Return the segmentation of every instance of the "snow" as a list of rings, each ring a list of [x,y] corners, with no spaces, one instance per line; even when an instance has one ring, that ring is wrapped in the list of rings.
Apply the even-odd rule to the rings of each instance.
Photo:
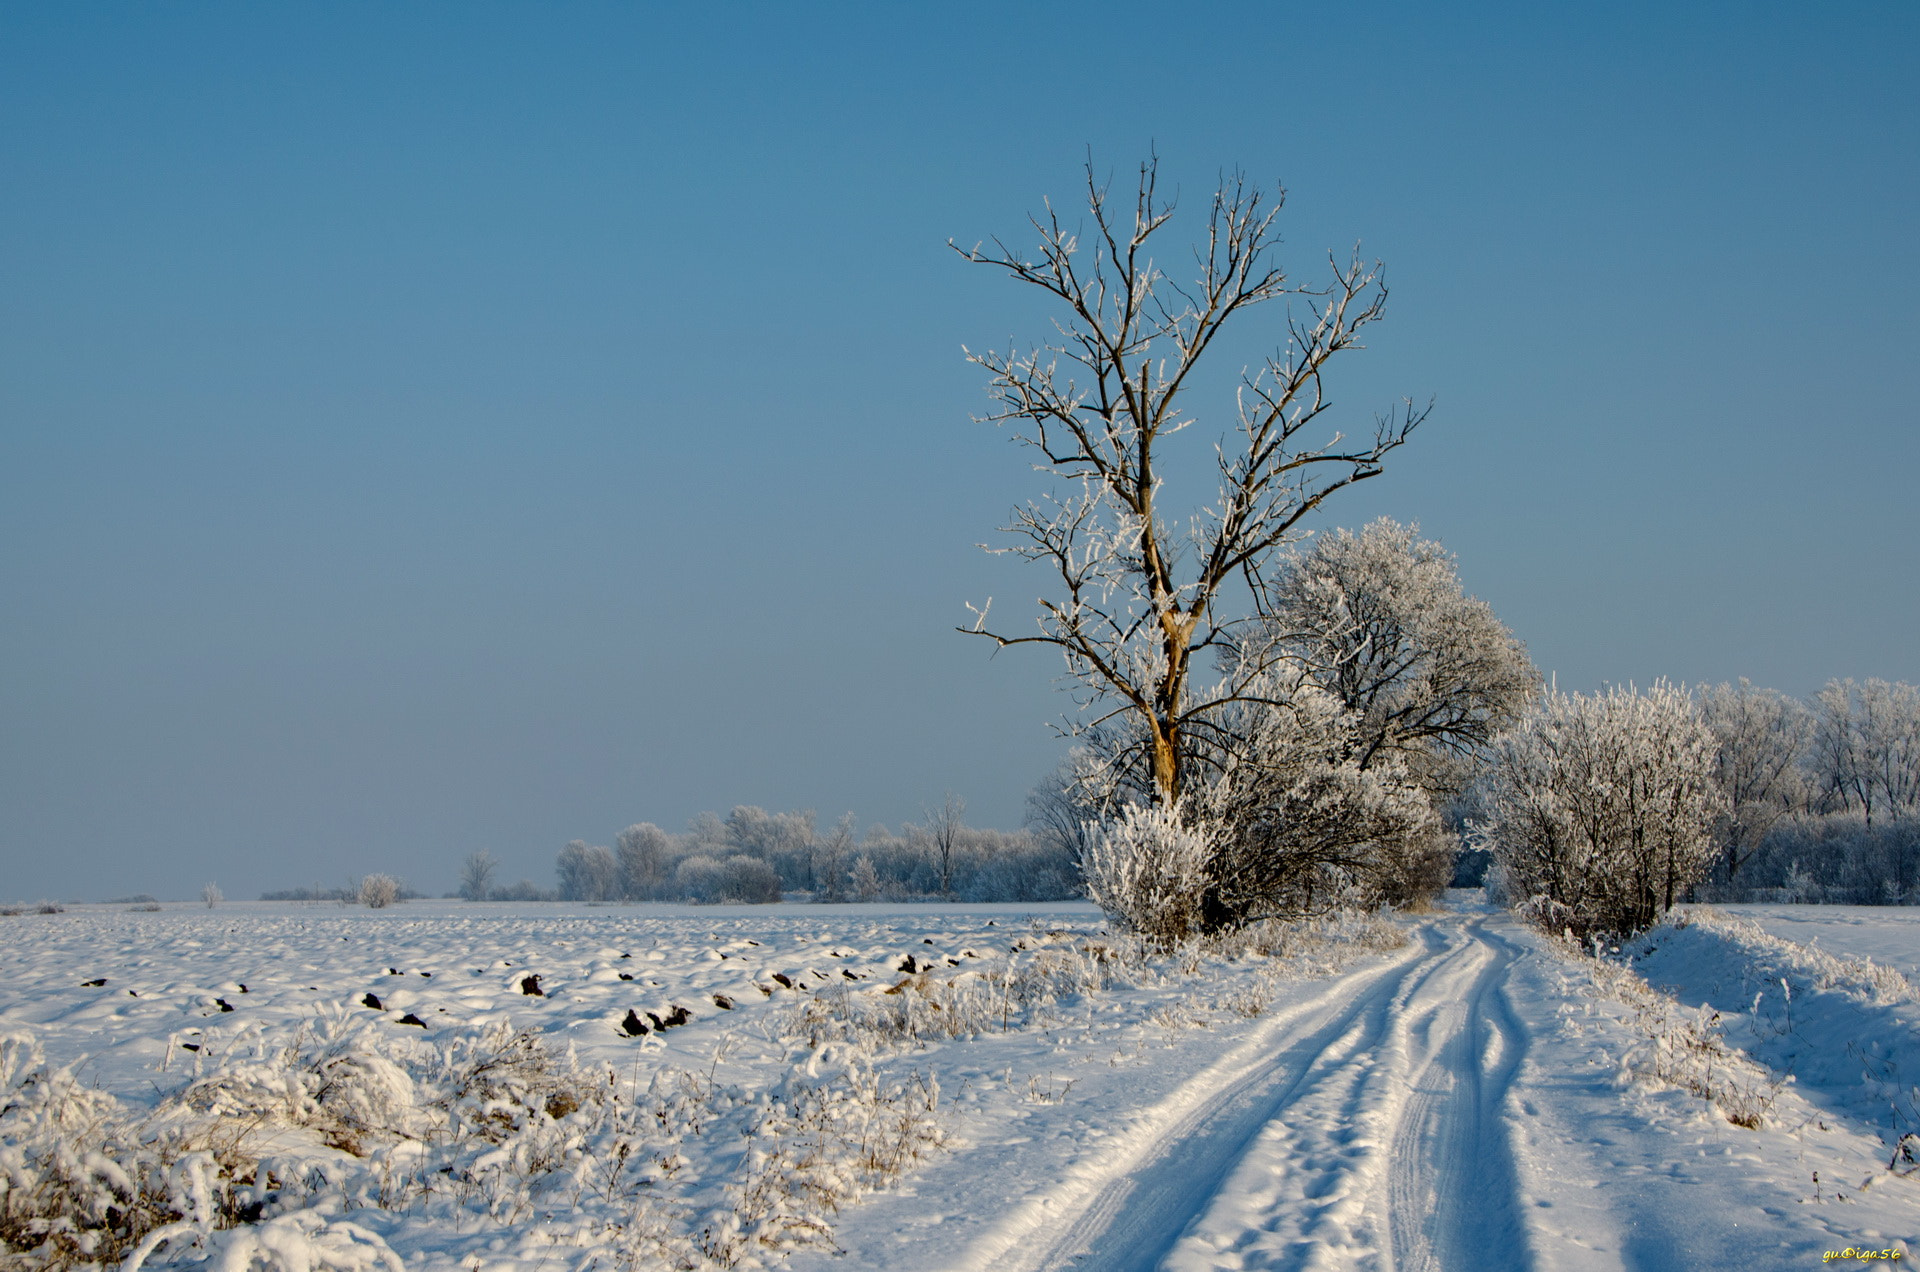
[[[1841,956],[1871,959],[1920,982],[1920,908],[1904,907],[1829,905],[1726,905],[1719,907],[1729,913],[1753,921],[1770,934],[1797,943],[1814,945]]]
[[[1358,922],[1300,938],[1293,959],[1124,956],[1085,904],[968,906],[584,907],[415,903],[377,912],[328,906],[230,904],[142,913],[100,906],[0,920],[0,1035],[21,1035],[136,1111],[194,1089],[203,1107],[255,1108],[291,1038],[352,1042],[352,1100],[331,1113],[418,1136],[359,1160],[291,1121],[272,1131],[275,1161],[323,1166],[347,1183],[209,1238],[152,1244],[144,1266],[478,1269],[584,1268],[645,1229],[661,1239],[634,1266],[671,1266],[664,1255],[816,1272],[1081,1269],[1801,1267],[1846,1248],[1901,1248],[1920,1239],[1920,1181],[1886,1169],[1905,1129],[1898,1101],[1920,1094],[1920,1006],[1907,981],[1847,960],[1864,956],[1913,970],[1915,917],[1907,911],[1741,906],[1739,918],[1702,911],[1628,949],[1638,971],[1679,999],[1668,1005],[1458,892],[1441,913],[1395,918],[1402,942]],[[490,1106],[435,1103],[457,1061],[524,1029],[647,1117],[564,1111],[466,1149],[436,1141],[434,1127],[481,1126]],[[1729,1050],[1708,1057],[1713,1079],[1771,1100],[1756,1129],[1734,1124],[1722,1106],[1653,1075],[1658,1041],[1718,1010]],[[499,1189],[493,1205],[430,1193],[388,1210],[352,1179],[379,1160],[425,1176],[440,1163]],[[653,1182],[618,1195],[581,1182],[617,1145],[645,1144]],[[909,1127],[917,1099],[938,1110],[900,1143],[899,1177],[872,1165],[885,1126]],[[570,1163],[548,1188],[509,1189],[543,1152]],[[1045,992],[1014,1003],[1012,975],[1043,973]],[[860,1123],[862,1151],[849,1157],[826,1131]]]

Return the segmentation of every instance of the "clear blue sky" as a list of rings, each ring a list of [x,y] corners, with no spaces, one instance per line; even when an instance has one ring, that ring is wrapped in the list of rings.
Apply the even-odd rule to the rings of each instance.
[[[542,881],[562,843],[748,802],[898,824],[951,788],[979,824],[1016,825],[1024,792],[1057,756],[1055,667],[1036,651],[988,652],[949,630],[985,595],[1016,614],[1040,580],[974,549],[1036,480],[1001,434],[968,422],[986,400],[960,349],[1046,333],[1030,297],[949,255],[944,241],[1016,233],[1043,195],[1071,197],[1085,148],[1123,177],[1151,144],[1196,211],[1223,165],[1287,183],[1289,260],[1304,274],[1357,239],[1389,265],[1390,317],[1334,384],[1350,422],[1404,395],[1438,400],[1431,424],[1322,524],[1417,518],[1564,686],[1745,676],[1801,694],[1837,674],[1920,680],[1916,178],[1920,7],[1861,5],[1164,5],[7,5],[0,23],[0,897],[186,895],[213,878],[232,896],[385,868],[439,892],[474,848]]]

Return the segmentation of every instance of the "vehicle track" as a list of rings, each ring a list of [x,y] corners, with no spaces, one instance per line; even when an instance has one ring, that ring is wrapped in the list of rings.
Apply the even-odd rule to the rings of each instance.
[[[1504,1116],[1506,1099],[1524,1054],[1525,1037],[1504,991],[1507,972],[1521,951],[1477,921],[1467,927],[1484,956],[1464,1000],[1434,1008],[1427,1040],[1428,1059],[1413,1079],[1413,1092],[1397,1129],[1390,1158],[1388,1213],[1394,1267],[1400,1272],[1447,1272],[1452,1268],[1487,1267],[1488,1251],[1501,1251],[1500,1267],[1525,1268],[1534,1264],[1517,1207],[1519,1186]]]
[[[1118,1171],[1037,1241],[985,1264],[995,1272],[1053,1272],[1066,1269],[1132,1272],[1221,1268],[1370,1267],[1421,1272],[1436,1269],[1531,1266],[1504,1119],[1504,1100],[1524,1053],[1524,1036],[1503,991],[1508,970],[1522,952],[1474,919],[1424,922],[1413,935],[1425,948],[1419,956],[1359,977],[1296,1018],[1291,1042],[1202,1101],[1170,1128],[1146,1158]]]

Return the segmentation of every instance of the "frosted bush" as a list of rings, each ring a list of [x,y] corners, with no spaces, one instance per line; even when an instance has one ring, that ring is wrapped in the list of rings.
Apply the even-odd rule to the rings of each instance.
[[[1477,838],[1493,852],[1505,888],[1522,914],[1548,932],[1570,931],[1581,940],[1593,934],[1628,935],[1648,928],[1705,875],[1717,850],[1712,830],[1729,806],[1715,773],[1718,749],[1712,732],[1696,718],[1686,692],[1661,681],[1643,694],[1619,687],[1597,695],[1548,695],[1519,727],[1499,739],[1485,789],[1486,818],[1475,826]]]
[[[362,905],[375,909],[385,908],[398,902],[401,898],[402,887],[399,880],[387,874],[375,873],[361,879],[356,890],[356,899]]]
[[[49,1066],[32,1039],[17,1036],[0,1039],[0,1269],[68,1269],[119,1261],[127,1251],[162,1230],[203,1235],[246,1216],[258,1203],[253,1191],[237,1181],[253,1178],[255,1166],[243,1151],[245,1131],[180,1117],[166,1107],[143,1117],[131,1113],[113,1096],[80,1083],[70,1068]]]
[[[1172,945],[1201,931],[1203,902],[1209,885],[1208,864],[1214,847],[1210,824],[1185,824],[1179,802],[1168,805],[1127,805],[1114,820],[1091,829],[1080,863],[1090,899],[1124,927],[1158,943]]]

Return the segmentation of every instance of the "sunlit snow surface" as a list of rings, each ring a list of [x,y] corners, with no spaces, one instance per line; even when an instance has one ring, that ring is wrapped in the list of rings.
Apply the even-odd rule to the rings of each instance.
[[[1751,919],[1774,936],[1801,943],[1811,943],[1838,955],[1869,958],[1878,963],[1896,968],[1920,982],[1920,907],[1875,907],[1828,905],[1728,905],[1720,907],[1730,914]]]
[[[1591,995],[1581,969],[1462,893],[1447,913],[1402,918],[1407,944],[1275,980],[1250,964],[1170,966],[1109,992],[1065,997],[1019,1029],[880,1049],[879,1068],[938,1080],[947,1143],[902,1180],[834,1217],[834,1248],[763,1256],[766,1265],[813,1269],[1037,1269],[1813,1267],[1831,1250],[1894,1246],[1920,1237],[1920,1182],[1884,1170],[1896,1125],[1872,1101],[1900,1097],[1902,1047],[1920,1055],[1911,1002],[1879,1000],[1844,981],[1797,987],[1792,1025],[1765,1000],[1767,977],[1824,963],[1707,923],[1656,938],[1642,962],[1648,978],[1727,1015],[1730,1040],[1750,1047],[1770,1082],[1792,1073],[1761,1130],[1738,1128],[1697,1096],[1630,1077],[1636,1036],[1627,1007]],[[874,991],[899,980],[904,959],[942,975],[1004,960],[1023,933],[1100,930],[1089,906],[585,907],[413,903],[383,912],[303,905],[170,906],[158,915],[102,906],[0,919],[0,1032],[31,1032],[49,1053],[130,1102],[178,1088],[240,1038],[288,1033],[322,1013],[346,1013],[415,1039],[510,1021],[632,1077],[691,1069],[750,1092],[770,1089],[807,1064],[782,1024],[809,993]],[[486,1228],[355,1209],[413,1267],[515,1272],[590,1266],[597,1256],[553,1214],[502,1239]],[[1913,969],[1910,912],[1779,907],[1759,916],[1765,932]],[[667,1015],[687,1010],[685,1026],[634,1038],[620,1028],[627,1011]],[[1245,995],[1264,983],[1257,1015]]]

